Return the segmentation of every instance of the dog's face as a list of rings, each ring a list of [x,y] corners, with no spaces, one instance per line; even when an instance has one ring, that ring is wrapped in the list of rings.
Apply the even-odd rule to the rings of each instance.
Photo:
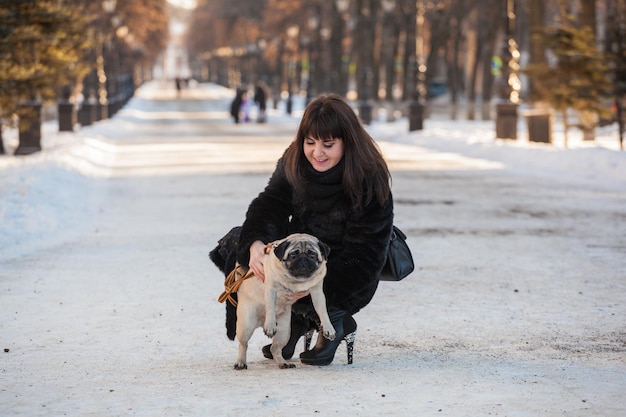
[[[274,250],[274,254],[280,261],[291,277],[298,279],[307,279],[314,275],[319,269],[322,264],[326,262],[330,249],[325,243],[321,242],[313,236],[305,234],[295,234],[290,236],[278,245]]]

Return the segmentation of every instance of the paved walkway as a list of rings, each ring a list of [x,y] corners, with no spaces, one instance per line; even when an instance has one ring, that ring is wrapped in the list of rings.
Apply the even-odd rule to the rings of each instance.
[[[243,219],[248,202],[263,188],[278,156],[293,137],[297,121],[275,112],[267,125],[232,125],[222,107],[228,99],[209,91],[178,101],[156,86],[146,90],[113,119],[77,133],[73,143],[50,152],[39,173],[57,178],[55,192],[71,195],[69,212],[79,220],[61,219],[58,240],[48,236],[13,257],[0,257],[0,363],[0,415],[7,416],[239,416],[409,416],[595,416],[620,417],[626,414],[626,328],[625,193],[573,181],[523,176],[506,168],[501,162],[439,153],[389,139],[380,143],[393,168],[397,223],[407,232],[419,269],[402,283],[382,283],[373,303],[355,317],[359,325],[354,365],[346,366],[342,345],[332,366],[321,368],[299,365],[293,370],[279,370],[259,354],[267,339],[258,330],[250,346],[248,372],[232,370],[237,346],[225,337],[223,306],[215,301],[222,289],[222,278],[206,255],[221,235]],[[73,227],[71,233],[63,230],[65,220]]]

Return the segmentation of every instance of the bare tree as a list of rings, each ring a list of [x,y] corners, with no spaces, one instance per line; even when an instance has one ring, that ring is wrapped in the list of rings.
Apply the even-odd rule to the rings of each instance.
[[[472,5],[467,2],[460,0],[453,0],[449,6],[451,11],[450,28],[451,33],[450,38],[447,57],[448,61],[448,80],[450,88],[451,114],[451,119],[456,119],[458,114],[458,107],[459,97],[465,89],[465,75],[466,77],[464,56],[466,41],[465,30],[466,32],[466,17]]]
[[[474,120],[477,94],[478,70],[483,58],[483,52],[485,48],[487,31],[486,30],[485,18],[487,5],[485,0],[475,0],[472,8],[469,14],[471,17],[468,22],[471,26],[477,29],[470,31],[470,35],[471,42],[468,42],[468,60],[471,65],[467,65],[468,71],[467,102],[467,112],[466,116],[468,120]]]
[[[499,10],[503,5],[502,0],[488,0],[486,13],[487,15],[485,20],[486,30],[485,48],[483,49],[482,62],[482,103],[481,120],[491,120],[491,100],[493,96],[494,86],[494,77],[492,65],[493,58],[496,52],[497,46],[497,35],[500,25],[498,20]]]

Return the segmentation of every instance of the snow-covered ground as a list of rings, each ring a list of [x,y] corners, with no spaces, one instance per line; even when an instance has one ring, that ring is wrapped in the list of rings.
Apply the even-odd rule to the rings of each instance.
[[[527,143],[524,121],[520,119],[518,141],[494,140],[494,122],[451,121],[436,113],[425,121],[424,131],[408,133],[406,118],[392,123],[377,122],[367,128],[379,142],[392,168],[397,224],[407,233],[417,264],[416,272],[401,283],[382,283],[373,302],[356,316],[358,327],[354,365],[347,366],[343,344],[331,366],[280,370],[259,351],[267,339],[259,329],[251,342],[248,371],[233,371],[237,346],[225,337],[223,306],[216,301],[224,280],[206,254],[230,227],[240,223],[250,200],[263,188],[276,160],[293,137],[299,119],[285,115],[280,107],[270,112],[269,123],[232,125],[226,110],[233,92],[207,84],[190,89],[177,101],[173,87],[155,82],[142,87],[137,96],[115,117],[73,133],[57,133],[54,123],[44,125],[43,152],[27,157],[0,156],[0,414],[8,416],[213,416],[413,415],[464,416],[622,416],[626,414],[626,306],[626,153],[618,150],[615,126],[600,129],[595,143],[585,143],[571,130],[569,150],[562,147],[562,130],[555,124],[555,145]],[[9,152],[17,146],[15,131],[6,131],[4,140]]]

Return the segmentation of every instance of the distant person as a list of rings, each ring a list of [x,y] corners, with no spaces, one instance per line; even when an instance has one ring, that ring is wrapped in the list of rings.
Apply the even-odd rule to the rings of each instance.
[[[244,89],[237,89],[236,95],[231,104],[230,113],[237,125],[240,121],[240,112],[241,114],[243,104],[247,101],[247,91]]]
[[[253,104],[253,100],[249,98],[247,90],[244,90],[244,94],[242,95],[241,112],[243,116],[243,120],[245,123],[250,122],[251,118],[250,116],[252,111]]]
[[[266,118],[266,111],[267,93],[266,84],[262,81],[258,81],[255,87],[254,102],[258,105],[259,111],[257,121],[259,123],[265,123],[267,119]]]
[[[177,97],[180,97],[181,93],[182,85],[182,81],[180,77],[176,77],[175,80],[176,89],[177,93]]]

